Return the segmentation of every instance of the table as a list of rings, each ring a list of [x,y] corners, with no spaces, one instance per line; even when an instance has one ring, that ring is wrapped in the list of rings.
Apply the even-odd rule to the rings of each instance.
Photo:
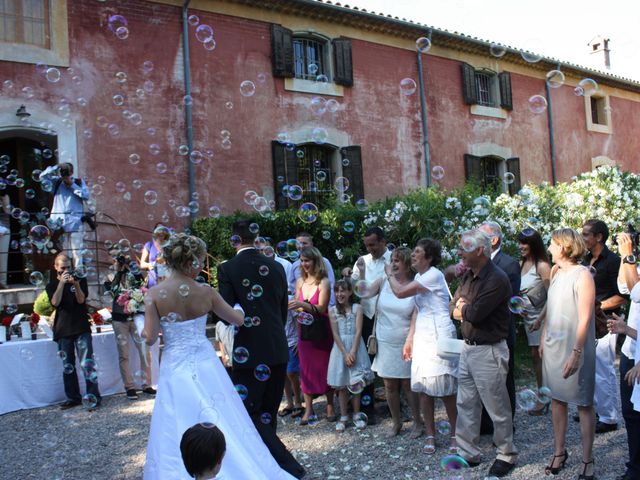
[[[66,400],[63,384],[62,374],[63,364],[57,355],[58,349],[57,343],[49,338],[36,340],[12,341],[0,344],[0,415],[17,410],[42,407],[60,403]],[[120,375],[118,363],[118,355],[115,336],[112,330],[105,331],[108,327],[103,327],[103,333],[92,333],[94,356],[97,366],[99,387],[102,397],[124,392],[124,387]],[[159,368],[159,341],[151,347],[152,363],[152,383],[157,383]],[[129,342],[131,373],[140,369],[139,357],[133,342]],[[79,363],[76,363],[81,393],[85,394],[85,383]]]

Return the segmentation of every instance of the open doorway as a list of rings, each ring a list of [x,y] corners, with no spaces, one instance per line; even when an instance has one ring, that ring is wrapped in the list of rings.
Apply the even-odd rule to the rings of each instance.
[[[7,194],[12,207],[28,214],[18,215],[19,211],[14,211],[10,218],[10,239],[7,262],[7,285],[18,285],[28,283],[28,274],[32,271],[47,272],[52,266],[52,257],[33,250],[33,254],[25,254],[21,251],[20,242],[27,239],[31,227],[46,220],[49,206],[51,194],[43,190],[34,171],[41,170],[56,163],[57,145],[57,137],[37,131],[25,129],[17,129],[0,132],[0,155],[5,161],[0,163],[0,195]],[[3,251],[0,255],[7,254]]]

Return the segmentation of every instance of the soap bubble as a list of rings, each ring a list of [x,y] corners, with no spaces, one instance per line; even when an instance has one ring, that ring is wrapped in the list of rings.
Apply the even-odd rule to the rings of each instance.
[[[343,230],[348,233],[352,233],[355,229],[355,225],[354,222],[350,221],[347,221],[343,223]]]
[[[489,214],[491,203],[489,198],[485,196],[479,196],[474,199],[473,203],[474,207],[473,208],[473,212],[477,215],[481,216],[485,216]]]
[[[533,95],[528,99],[529,106],[529,110],[533,113],[539,114],[544,112],[547,108],[547,101],[545,97],[541,95]]]
[[[115,32],[116,37],[123,40],[129,37],[129,31],[127,27],[122,26],[122,27],[117,28]]]
[[[33,245],[35,245],[38,249],[42,249],[46,246],[49,241],[51,237],[51,232],[46,226],[42,225],[37,225],[30,229],[29,235],[29,239]]]
[[[538,401],[543,404],[547,404],[551,402],[552,398],[552,393],[551,391],[548,387],[544,386],[539,388],[538,395]]]
[[[261,285],[256,284],[251,287],[251,295],[255,298],[261,297],[263,293],[263,289]]]
[[[598,89],[598,84],[594,80],[589,78],[586,78],[581,80],[575,88],[574,92],[576,96],[590,96],[594,94]]]
[[[340,105],[338,101],[334,99],[331,99],[326,102],[326,108],[330,113],[334,113],[339,109],[339,105]]]
[[[208,211],[209,217],[214,218],[219,218],[221,214],[221,210],[218,206],[214,205],[213,205],[209,207]]]
[[[213,30],[211,26],[204,24],[200,24],[196,29],[195,33],[196,39],[202,43],[212,40],[214,36]]]
[[[249,358],[249,354],[248,350],[244,347],[238,347],[234,349],[232,357],[234,362],[239,364],[243,364],[247,362]]]
[[[297,201],[302,199],[303,195],[303,188],[298,185],[290,185],[288,188],[288,197],[292,200]]]
[[[235,389],[238,394],[239,395],[241,400],[243,401],[247,398],[248,394],[248,390],[246,386],[240,384],[236,384],[238,385],[235,385]]]
[[[63,373],[67,375],[73,374],[75,370],[75,366],[69,363],[64,363],[63,366]],[[65,358],[63,358],[63,362],[66,358],[66,354],[65,353]]]
[[[364,381],[359,381],[347,386],[347,390],[353,395],[357,395],[361,394],[364,389],[366,385]]]
[[[298,218],[305,223],[312,223],[317,220],[319,213],[319,209],[315,204],[308,202],[301,204],[298,213]]]
[[[161,149],[161,147],[157,144],[150,144],[149,147],[149,152],[153,155],[157,155],[160,153]]]
[[[535,408],[538,398],[538,397],[534,391],[528,388],[526,388],[517,392],[516,397],[516,404],[519,409],[525,411],[529,411]]]
[[[452,233],[455,229],[455,223],[452,221],[448,219],[444,219],[442,227],[444,232],[448,235]]]
[[[516,296],[514,296],[510,298],[509,303],[509,309],[512,313],[520,315],[521,314],[525,311],[525,307],[526,305],[525,301],[522,297]]]
[[[61,75],[60,71],[56,68],[55,67],[51,67],[46,70],[45,76],[47,80],[51,83],[56,83],[61,79]]]
[[[322,182],[326,180],[327,176],[327,175],[326,171],[322,170],[316,172],[316,178],[318,182]]]
[[[92,409],[97,407],[98,401],[95,395],[91,394],[87,394],[82,397],[82,403],[85,408]]]
[[[432,178],[437,181],[439,181],[443,179],[445,175],[445,171],[443,167],[438,165],[437,165],[432,168]]]
[[[301,325],[305,325],[307,326],[313,324],[313,323],[315,319],[312,314],[302,311],[300,312],[296,312],[296,313],[295,317],[297,322]]]
[[[363,395],[361,398],[361,404],[364,406],[368,406],[372,404],[372,400],[371,396],[367,395]]]
[[[491,43],[490,47],[490,51],[491,55],[497,58],[501,58],[505,55],[507,51],[506,47],[503,46],[497,43]]]
[[[416,83],[413,79],[409,78],[405,78],[400,81],[400,90],[402,94],[407,96],[412,94],[416,92],[417,87]]]
[[[163,174],[167,172],[168,168],[165,162],[160,162],[156,164],[156,170],[159,174]]]
[[[371,284],[365,280],[359,280],[353,285],[353,290],[356,295],[360,297],[367,296],[371,293]]]
[[[199,17],[195,15],[191,15],[188,17],[188,21],[189,25],[193,26],[197,26],[199,23]]]
[[[421,37],[416,40],[416,50],[422,53],[425,53],[429,51],[431,47],[431,41],[429,38],[425,37]]]
[[[310,102],[310,108],[313,113],[318,116],[319,116],[323,115],[326,111],[326,101],[324,98],[320,97],[313,97]]]
[[[444,457],[440,460],[440,468],[446,472],[462,470],[470,467],[468,463],[463,457],[453,454],[455,455],[448,455]]]
[[[559,88],[564,84],[565,80],[565,76],[563,72],[559,70],[550,70],[546,75],[546,81],[550,88]]]
[[[334,183],[334,187],[338,192],[342,193],[349,189],[349,180],[345,177],[337,177]]]
[[[38,271],[35,271],[30,274],[29,279],[31,284],[37,286],[42,285],[44,282],[44,277],[42,273]]]
[[[269,267],[266,265],[261,265],[258,270],[260,275],[263,276],[267,276],[269,273]]]
[[[257,380],[263,382],[267,381],[270,377],[271,375],[271,371],[269,367],[264,364],[260,364],[255,367],[254,371],[254,375]]]
[[[326,129],[322,127],[317,127],[312,130],[311,134],[311,138],[314,143],[319,144],[325,144],[328,139],[328,133]]]
[[[272,420],[272,415],[266,412],[261,414],[260,419],[261,423],[266,424],[270,424]]]
[[[504,183],[508,185],[513,184],[515,180],[515,175],[511,172],[505,172],[504,176],[503,177]]]
[[[450,423],[446,420],[441,420],[436,423],[436,428],[438,432],[442,435],[449,436],[451,431],[451,427]]]
[[[240,85],[240,91],[241,95],[245,97],[249,97],[254,95],[256,90],[255,84],[252,81],[248,80],[244,80]]]
[[[369,202],[365,199],[358,199],[355,204],[357,210],[364,212],[368,210],[369,208]]]
[[[189,286],[185,284],[181,284],[178,289],[179,294],[183,297],[187,297],[189,294],[190,290]]]
[[[20,355],[23,360],[28,361],[32,360],[34,356],[33,351],[27,348],[22,348],[20,351]]]
[[[318,65],[313,63],[308,65],[308,73],[311,75],[316,75],[318,71]]]
[[[542,58],[542,56],[538,54],[528,51],[524,50],[520,50],[520,54],[521,56],[526,62],[531,63],[535,63],[539,62]]]
[[[158,193],[152,190],[149,190],[145,192],[144,197],[144,202],[148,205],[154,205],[156,204],[158,199]]]
[[[133,165],[135,165],[139,163],[140,161],[140,155],[137,154],[137,153],[133,153],[129,155],[129,163]]]

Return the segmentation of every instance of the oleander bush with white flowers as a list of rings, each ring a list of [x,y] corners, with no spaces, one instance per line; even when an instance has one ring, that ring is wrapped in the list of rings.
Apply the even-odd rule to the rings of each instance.
[[[536,228],[547,243],[554,229],[562,227],[580,228],[587,219],[598,218],[606,222],[612,233],[625,231],[629,223],[640,229],[640,175],[621,171],[617,168],[605,166],[573,178],[570,182],[552,186],[547,183],[526,185],[515,195],[499,194],[483,194],[477,185],[469,184],[459,189],[447,191],[439,188],[420,189],[403,196],[396,196],[364,205],[338,204],[321,210],[314,222],[306,223],[294,208],[268,215],[246,212],[237,212],[230,216],[196,220],[193,232],[205,239],[213,256],[218,260],[228,258],[235,253],[229,242],[232,222],[241,218],[254,218],[260,229],[260,235],[270,237],[274,248],[279,242],[294,238],[299,231],[306,231],[312,234],[316,245],[337,270],[354,263],[358,256],[363,253],[362,234],[370,225],[384,228],[389,244],[413,246],[418,238],[427,236],[439,239],[443,246],[443,261],[444,265],[456,262],[456,250],[461,232],[475,227],[485,220],[494,220],[502,226],[505,234],[505,250],[516,254],[516,236],[523,228]]]

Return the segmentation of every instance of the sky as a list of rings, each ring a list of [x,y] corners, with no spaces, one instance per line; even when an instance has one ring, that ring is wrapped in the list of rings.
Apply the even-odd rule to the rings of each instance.
[[[597,58],[590,54],[589,42],[598,35],[609,39],[611,66],[610,73],[640,81],[640,0],[608,0],[604,1],[584,0],[427,0],[338,0],[344,5],[355,6],[379,13],[389,14],[445,30],[457,32],[516,48],[523,48],[557,59],[604,71],[604,63],[601,56]]]

